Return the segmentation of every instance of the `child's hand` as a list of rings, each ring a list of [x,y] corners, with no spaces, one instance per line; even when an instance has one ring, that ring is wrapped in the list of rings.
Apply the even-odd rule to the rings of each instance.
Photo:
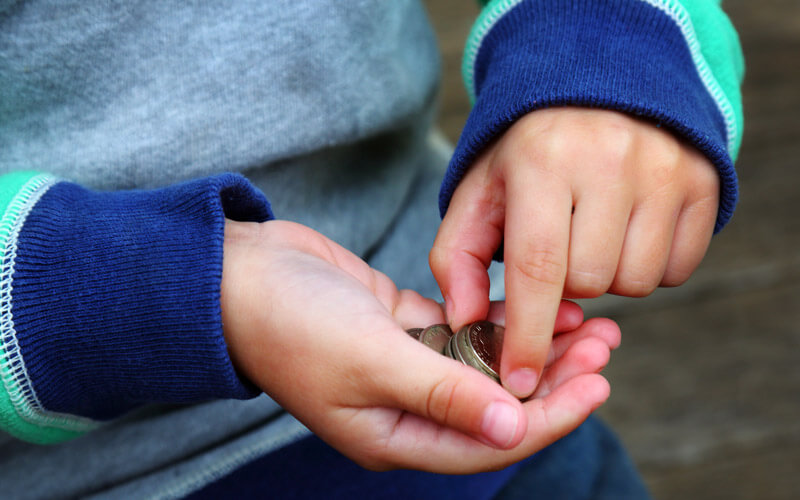
[[[597,373],[608,362],[610,350],[619,343],[619,329],[607,319],[582,323],[582,314],[577,305],[565,302],[554,322],[558,332],[535,397],[523,404],[482,373],[436,353],[407,335],[403,329],[444,322],[442,306],[411,291],[398,291],[391,281],[348,251],[304,226],[280,221],[259,224],[230,222],[226,224],[222,294],[223,325],[231,357],[239,370],[327,442],[365,467],[380,469],[399,467],[451,473],[464,473],[501,467],[530,455],[574,429],[608,397],[608,383]],[[492,305],[490,319],[503,323],[503,304]]]
[[[522,398],[533,391],[550,344],[556,313],[562,296],[574,298],[595,297],[607,292],[629,296],[646,296],[658,286],[677,286],[687,279],[704,256],[714,228],[719,198],[719,182],[716,170],[704,156],[669,133],[652,125],[611,111],[576,108],[556,108],[531,112],[517,122],[477,160],[455,191],[430,256],[431,267],[445,297],[449,321],[453,327],[484,318],[489,308],[487,267],[501,242],[504,246],[507,324],[500,377],[510,391]]]

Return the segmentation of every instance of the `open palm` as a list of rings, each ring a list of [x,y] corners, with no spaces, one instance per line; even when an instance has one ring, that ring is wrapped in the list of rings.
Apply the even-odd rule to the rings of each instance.
[[[435,353],[406,335],[403,329],[446,322],[441,305],[410,290],[398,290],[388,277],[373,269],[355,255],[309,228],[281,220],[260,224],[228,222],[226,226],[222,297],[224,331],[236,368],[323,439],[356,462],[372,469],[406,468],[445,473],[466,473],[499,468],[529,456],[574,429],[609,396],[608,383],[597,373],[608,362],[610,350],[619,343],[619,330],[611,320],[592,320],[584,323],[578,306],[562,303],[547,365],[535,394],[523,404],[478,371]],[[491,320],[503,322],[504,304],[495,303],[490,313]]]

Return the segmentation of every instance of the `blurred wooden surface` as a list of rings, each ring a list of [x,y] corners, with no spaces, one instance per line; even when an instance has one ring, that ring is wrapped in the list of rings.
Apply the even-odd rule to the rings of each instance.
[[[800,3],[796,0],[725,0],[724,5],[740,35],[746,59],[744,144],[737,165],[741,183],[741,199],[732,222],[716,237],[702,266],[687,284],[676,289],[662,290],[645,299],[602,298],[583,303],[588,315],[610,315],[622,326],[623,342],[606,372],[612,384],[612,398],[599,412],[621,435],[657,499],[800,499],[800,208],[800,35]],[[478,10],[471,0],[426,0],[443,52],[443,82],[439,125],[454,142],[470,109],[459,75],[463,43]]]

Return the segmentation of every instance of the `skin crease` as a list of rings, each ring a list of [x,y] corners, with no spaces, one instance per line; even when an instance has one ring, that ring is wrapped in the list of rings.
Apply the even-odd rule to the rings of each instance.
[[[554,339],[538,389],[524,404],[480,372],[438,354],[406,335],[404,328],[445,321],[442,305],[409,290],[398,290],[391,281],[353,254],[307,227],[284,221],[271,221],[261,224],[226,221],[221,299],[225,339],[235,367],[329,444],[364,467],[380,470],[402,467],[445,473],[466,473],[498,469],[525,458],[573,430],[609,396],[609,385],[599,373],[621,338],[617,325],[608,319],[584,320],[579,306],[563,301],[556,316]],[[506,313],[503,302],[489,305],[488,318],[502,324]]]
[[[688,279],[704,257],[712,235],[719,202],[719,178],[713,165],[695,149],[655,125],[612,111],[577,108],[553,108],[533,112],[521,118],[479,157],[457,187],[430,254],[430,265],[445,298],[448,321],[453,329],[485,317],[489,309],[487,268],[500,244],[504,244],[506,304],[506,327],[500,376],[508,391],[524,398],[536,389],[550,345],[556,314],[562,298],[592,298],[607,293],[636,297],[646,296],[659,286],[678,286]]]

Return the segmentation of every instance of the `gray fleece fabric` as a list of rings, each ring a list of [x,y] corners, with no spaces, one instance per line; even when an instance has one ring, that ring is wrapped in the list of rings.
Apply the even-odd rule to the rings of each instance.
[[[438,223],[436,191],[448,154],[429,140],[429,126],[439,71],[438,51],[422,5],[415,0],[284,0],[225,2],[182,1],[0,0],[0,173],[37,169],[99,190],[151,188],[225,171],[243,172],[267,195],[277,216],[310,225],[359,254],[398,280],[398,284],[434,295],[438,292],[426,269],[426,255]],[[0,480],[3,498],[48,498],[96,496],[103,498],[177,498],[252,460],[309,432],[265,395],[250,401],[218,401],[190,407],[147,407],[70,442],[46,447],[31,445],[0,434]]]

